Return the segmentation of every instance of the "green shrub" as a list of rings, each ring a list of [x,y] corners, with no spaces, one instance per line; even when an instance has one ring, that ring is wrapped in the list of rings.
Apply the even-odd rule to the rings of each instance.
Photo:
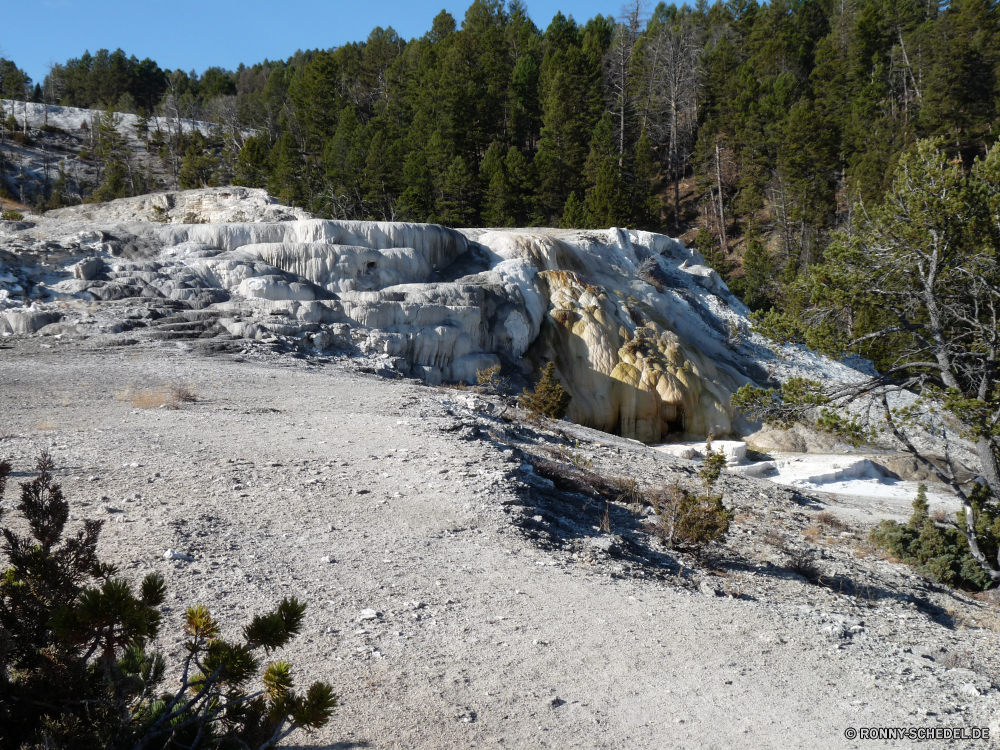
[[[477,370],[476,374],[478,390],[482,393],[488,395],[494,395],[501,394],[507,389],[508,383],[508,379],[501,376],[501,366],[498,364],[484,370]]]
[[[677,484],[670,484],[652,492],[647,498],[655,511],[653,530],[668,548],[677,548],[696,552],[709,543],[721,540],[727,534],[734,514],[722,504],[722,495],[714,492],[715,485],[726,462],[724,454],[714,452],[709,448],[700,473],[704,486],[704,491],[697,494]]]
[[[166,586],[160,574],[147,575],[136,592],[112,565],[99,561],[96,551],[101,522],[86,520],[75,536],[63,538],[70,507],[52,476],[53,462],[44,453],[38,462],[36,479],[22,484],[19,509],[31,534],[23,537],[9,527],[2,528],[2,552],[7,564],[0,574],[0,744],[5,748],[259,748],[276,744],[296,728],[314,729],[326,725],[338,700],[328,684],[315,682],[303,696],[294,692],[288,663],[276,660],[265,668],[258,688],[250,684],[261,668],[260,651],[268,654],[287,643],[301,628],[305,606],[292,599],[284,599],[274,612],[254,617],[237,641],[220,638],[220,628],[203,605],[192,606],[186,611],[184,653],[179,684],[163,687],[167,664],[163,654],[148,647],[159,631]],[[0,498],[10,473],[10,463],[0,461]]]
[[[520,407],[529,413],[534,418],[548,417],[558,419],[564,416],[570,402],[571,397],[562,387],[555,375],[555,366],[553,362],[548,362],[533,392],[525,389],[518,401]]]
[[[7,221],[20,221],[24,218],[23,214],[17,211],[11,210],[4,210],[0,215],[0,219]]]
[[[968,543],[958,528],[942,526],[929,516],[925,485],[920,483],[908,524],[904,525],[890,520],[884,520],[870,532],[869,538],[872,543],[914,568],[916,573],[931,580],[962,588],[986,589],[991,582],[979,563],[970,555]],[[978,546],[988,558],[995,559],[1000,538],[1000,511],[984,486],[978,484],[969,497],[976,511]],[[956,521],[961,525],[965,524],[965,514],[961,510]]]

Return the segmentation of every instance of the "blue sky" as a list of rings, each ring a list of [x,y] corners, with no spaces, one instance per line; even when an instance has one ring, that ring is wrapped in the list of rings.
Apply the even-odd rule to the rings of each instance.
[[[164,68],[202,71],[213,65],[234,69],[240,62],[250,64],[266,59],[285,59],[299,49],[326,48],[366,38],[372,28],[392,26],[406,39],[421,35],[429,29],[433,18],[443,7],[454,15],[459,24],[471,0],[272,0],[163,0],[159,2],[115,0],[11,0],[0,14],[0,51],[40,83],[50,62],[61,62],[89,50],[122,48],[127,54],[153,58]],[[529,15],[543,30],[558,10],[582,22],[598,13],[618,15],[622,0],[527,0]]]

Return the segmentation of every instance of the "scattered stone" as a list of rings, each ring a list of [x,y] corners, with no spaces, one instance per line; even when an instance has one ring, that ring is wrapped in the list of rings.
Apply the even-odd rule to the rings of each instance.
[[[367,608],[362,610],[357,618],[358,621],[366,621],[375,620],[379,619],[380,615],[375,609]]]
[[[194,557],[190,555],[171,549],[167,549],[163,555],[164,559],[170,560],[190,562],[194,562]]]
[[[704,596],[713,598],[722,594],[714,585],[707,581],[704,580],[699,583],[699,590]]]

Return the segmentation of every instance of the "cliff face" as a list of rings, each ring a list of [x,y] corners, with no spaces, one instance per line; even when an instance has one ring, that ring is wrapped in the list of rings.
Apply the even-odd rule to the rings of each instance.
[[[697,253],[662,235],[613,228],[605,231],[451,229],[423,224],[326,221],[284,211],[260,191],[218,189],[139,198],[63,211],[4,230],[12,247],[21,247],[20,260],[58,244],[56,263],[19,263],[21,298],[9,286],[4,305],[23,311],[26,302],[37,312],[55,304],[111,304],[196,310],[229,337],[260,340],[291,339],[303,348],[356,347],[384,359],[396,370],[432,383],[475,380],[477,371],[502,363],[526,376],[553,360],[560,379],[573,397],[568,416],[575,422],[646,442],[659,442],[669,434],[726,436],[738,421],[729,404],[734,389],[756,377],[752,358],[740,351],[739,332],[746,329],[745,309]],[[162,223],[160,203],[181,207],[188,224]],[[237,216],[250,221],[217,221]]]

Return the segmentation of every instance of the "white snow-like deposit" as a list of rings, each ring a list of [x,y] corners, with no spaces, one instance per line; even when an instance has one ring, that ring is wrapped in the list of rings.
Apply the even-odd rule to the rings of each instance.
[[[67,131],[78,131],[84,125],[89,128],[94,119],[101,114],[101,110],[67,107],[37,103],[0,99],[0,119],[5,119],[12,114],[22,127],[26,113],[29,128],[39,129],[45,124]],[[179,123],[181,131],[191,133],[197,130],[207,137],[213,127],[212,123],[182,118],[178,119],[155,116],[149,119],[149,128],[151,135],[158,129],[165,132],[171,131],[177,128]],[[135,128],[139,118],[135,114],[116,113],[118,124],[117,128],[122,135],[131,138],[135,137]]]
[[[806,454],[802,455],[777,457],[775,461],[765,462],[775,465],[764,477],[777,484],[793,487],[809,493],[819,493],[840,498],[849,498],[856,502],[866,503],[879,508],[887,507],[901,515],[907,515],[918,490],[918,482],[885,477],[870,459],[851,455]],[[929,503],[932,511],[940,508],[951,514],[961,508],[960,502],[946,486],[936,483],[925,483]],[[736,467],[737,472],[746,467]]]
[[[818,494],[835,500],[846,499],[859,506],[891,511],[898,516],[907,516],[920,482],[898,479],[883,472],[872,458],[857,454],[775,454],[770,460],[748,461],[746,444],[740,441],[716,441],[712,442],[712,450],[721,451],[727,456],[727,471],[738,475],[766,479],[776,484],[795,488],[809,494]],[[945,485],[925,482],[929,504],[932,511],[940,508],[951,514],[960,508],[960,502]],[[703,441],[653,445],[654,449],[682,458],[700,462],[705,457],[706,445]]]

